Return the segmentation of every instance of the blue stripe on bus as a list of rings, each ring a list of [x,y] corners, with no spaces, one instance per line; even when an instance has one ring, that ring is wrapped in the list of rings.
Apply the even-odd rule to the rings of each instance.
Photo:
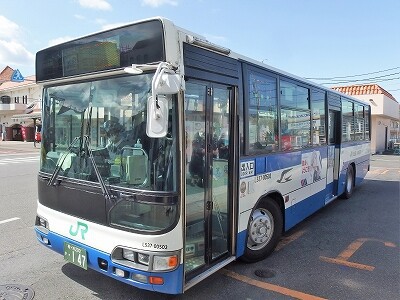
[[[285,216],[285,232],[291,228],[315,212],[321,208],[325,206],[326,198],[325,200],[327,190],[325,189],[297,203],[286,209]]]
[[[326,146],[322,147],[309,149],[305,149],[302,151],[291,152],[274,154],[272,153],[268,155],[251,159],[247,157],[242,159],[241,162],[254,161],[255,165],[255,175],[257,175],[265,173],[288,168],[301,165],[301,159],[303,154],[312,152],[319,151],[321,159],[327,158],[328,151]]]
[[[65,237],[52,232],[45,234],[36,228],[35,228],[37,239],[48,248],[64,256],[64,241],[85,249],[87,252],[87,262],[88,268],[135,287],[142,289],[164,293],[173,294],[179,294],[183,293],[183,289],[182,285],[183,279],[183,265],[181,265],[175,270],[168,272],[147,272],[131,268],[112,262],[110,258],[110,254],[98,250]],[[161,285],[156,285],[148,283],[143,283],[130,279],[133,274],[139,274],[147,276],[145,277],[153,276],[162,277],[165,283]],[[123,270],[129,274],[126,278],[117,277],[113,271],[116,268]],[[108,262],[108,267],[106,271],[98,267],[98,259],[102,259]],[[43,237],[46,237],[50,241],[50,245],[43,243]]]

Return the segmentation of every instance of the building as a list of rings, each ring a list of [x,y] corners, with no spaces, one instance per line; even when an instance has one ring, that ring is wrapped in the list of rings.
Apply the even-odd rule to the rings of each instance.
[[[35,76],[30,76],[23,78],[19,72],[7,66],[0,73],[0,140],[17,141],[34,141],[36,131],[40,128],[42,88],[36,84]],[[20,76],[18,81],[12,80],[16,73]]]
[[[377,84],[366,84],[364,85],[341,86],[333,87],[331,88],[335,90],[354,97],[364,101],[371,105],[371,154],[381,153],[387,149],[393,148],[394,144],[400,142],[400,105],[391,94]]]

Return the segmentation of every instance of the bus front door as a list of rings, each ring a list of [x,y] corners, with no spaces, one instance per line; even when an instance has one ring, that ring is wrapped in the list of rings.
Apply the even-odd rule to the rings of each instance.
[[[186,165],[186,230],[185,253],[185,265],[186,281],[204,272],[216,263],[230,255],[230,243],[229,230],[231,219],[230,215],[231,207],[230,202],[232,189],[228,186],[232,172],[230,172],[231,150],[230,144],[231,138],[231,103],[233,88],[227,86],[211,84],[206,82],[190,80],[186,82],[185,101]]]

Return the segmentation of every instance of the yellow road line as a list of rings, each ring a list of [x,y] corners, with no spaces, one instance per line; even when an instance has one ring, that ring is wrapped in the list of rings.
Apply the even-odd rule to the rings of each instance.
[[[291,235],[287,237],[282,238],[278,245],[277,246],[275,250],[275,251],[279,251],[280,250],[287,245],[292,242],[296,240],[302,236],[306,231],[304,230],[300,230]]]
[[[260,281],[245,276],[226,269],[219,270],[225,275],[235,279],[243,282],[263,289],[272,291],[280,294],[285,295],[292,297],[296,299],[305,300],[325,300],[327,299],[297,291],[276,285]]]
[[[397,246],[393,243],[384,241],[376,239],[364,238],[359,238],[353,242],[335,258],[332,258],[321,256],[320,257],[321,260],[326,262],[333,263],[350,267],[364,270],[373,271],[376,267],[352,262],[347,261],[365,242],[370,242],[370,241],[383,243],[387,247],[391,247],[393,248]]]
[[[338,255],[337,259],[340,260],[347,260],[362,246],[365,241],[358,239],[350,244],[347,248]]]
[[[357,263],[346,261],[346,260],[331,258],[320,256],[320,259],[323,261],[327,262],[341,265],[353,268],[361,269],[362,270],[372,271],[376,268],[373,266],[371,266]]]

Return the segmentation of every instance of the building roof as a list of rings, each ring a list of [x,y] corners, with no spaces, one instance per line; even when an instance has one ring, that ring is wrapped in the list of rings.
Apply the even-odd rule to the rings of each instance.
[[[397,102],[397,100],[387,91],[381,87],[377,84],[366,84],[364,85],[360,85],[342,86],[332,87],[332,89],[345,94],[350,95],[356,96],[357,95],[367,95],[382,94],[393,100]]]
[[[13,69],[8,66],[6,66],[0,73],[0,85],[3,82],[11,80],[11,77],[14,71]]]
[[[2,83],[0,83],[0,91],[3,91],[15,88],[19,88],[28,85],[36,84],[36,79],[35,75],[31,75],[33,76],[29,76],[25,77],[23,82],[20,82],[6,81]]]

